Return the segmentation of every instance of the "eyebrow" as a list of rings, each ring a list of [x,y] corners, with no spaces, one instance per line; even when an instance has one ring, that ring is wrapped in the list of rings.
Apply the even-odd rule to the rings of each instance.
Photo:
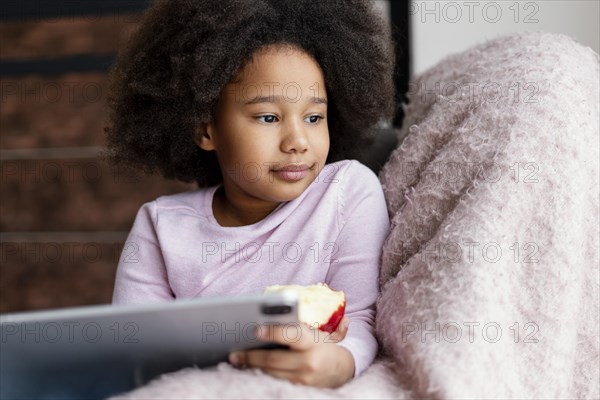
[[[287,99],[284,99],[284,97],[279,95],[275,95],[273,96],[264,96],[258,97],[245,101],[243,105],[247,105],[263,103],[268,103],[288,101]],[[322,97],[314,97],[314,96],[308,99],[307,103],[323,104],[327,104],[327,99]]]

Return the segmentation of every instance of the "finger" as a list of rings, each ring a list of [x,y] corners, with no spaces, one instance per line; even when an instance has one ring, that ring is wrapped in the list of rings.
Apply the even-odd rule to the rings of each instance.
[[[243,360],[241,365],[251,368],[271,369],[285,371],[292,371],[297,370],[300,366],[300,361],[298,356],[297,358],[297,352],[292,352],[288,350],[279,350],[271,349],[269,350],[250,350],[245,352],[241,358]]]
[[[245,352],[239,351],[237,352],[233,352],[229,354],[228,359],[228,360],[234,367],[239,368],[244,368],[246,364],[246,357]]]
[[[338,342],[343,340],[347,334],[348,328],[350,321],[349,317],[345,316],[344,316],[335,331],[330,334],[327,338],[327,342]]]
[[[334,332],[337,336],[344,337],[346,332],[350,321],[349,317],[345,316],[344,316],[338,325],[335,331]]]

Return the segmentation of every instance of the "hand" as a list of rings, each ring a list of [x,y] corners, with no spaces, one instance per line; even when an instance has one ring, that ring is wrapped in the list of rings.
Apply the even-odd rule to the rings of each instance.
[[[335,344],[345,338],[350,319],[345,315],[335,332],[330,333],[320,331],[302,323],[297,325],[262,326],[258,334],[260,340],[288,345],[290,349],[263,349],[243,351],[230,354],[230,362],[238,367],[260,368],[264,372],[275,377],[296,383],[318,387],[325,387],[334,388],[342,385],[353,377],[355,368],[353,356],[348,350]],[[235,354],[238,358],[238,362],[234,363],[232,358]]]

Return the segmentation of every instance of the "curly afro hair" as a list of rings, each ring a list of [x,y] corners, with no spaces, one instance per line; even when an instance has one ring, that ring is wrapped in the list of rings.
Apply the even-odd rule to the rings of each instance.
[[[194,129],[201,124],[210,122],[223,87],[237,76],[258,49],[275,44],[285,44],[300,48],[315,59],[323,70],[328,98],[328,116],[331,145],[327,163],[349,158],[362,159],[362,152],[372,142],[374,126],[382,119],[391,118],[396,110],[394,98],[394,46],[386,22],[375,10],[370,0],[157,0],[145,13],[138,28],[119,54],[110,72],[110,92],[108,97],[107,156],[112,162],[152,173],[160,172],[166,178],[196,183],[201,187],[216,185],[223,179],[215,153],[200,149],[194,141]]]

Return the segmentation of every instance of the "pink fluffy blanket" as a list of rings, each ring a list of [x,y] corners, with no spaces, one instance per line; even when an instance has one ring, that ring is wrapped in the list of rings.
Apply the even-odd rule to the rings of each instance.
[[[225,363],[206,369],[190,368],[162,376],[147,385],[112,399],[219,398],[399,398],[599,398],[599,188],[599,56],[566,36],[540,33],[503,36],[448,58],[412,80],[404,125],[398,134],[402,141],[380,174],[393,224],[383,250],[376,328],[381,354],[365,373],[338,389],[316,389],[276,379],[257,370],[237,370]]]

